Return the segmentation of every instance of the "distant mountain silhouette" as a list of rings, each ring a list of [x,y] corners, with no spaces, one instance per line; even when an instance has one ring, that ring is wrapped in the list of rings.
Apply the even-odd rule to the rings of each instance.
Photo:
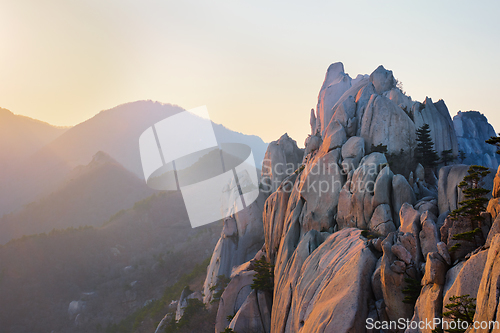
[[[23,206],[33,201],[39,196],[54,190],[74,167],[87,164],[98,151],[106,152],[119,163],[139,177],[143,177],[138,144],[138,138],[145,129],[157,122],[176,113],[184,111],[181,107],[173,105],[150,101],[138,101],[121,105],[106,111],[102,111],[93,117],[71,128],[46,145],[29,158],[18,168],[9,174],[8,179],[0,183],[0,215],[18,210]],[[223,126],[214,124],[214,130],[219,142],[232,142],[245,143],[252,148],[257,165],[260,166],[263,157],[267,146],[260,138],[231,131]]]
[[[134,174],[126,169],[104,152],[98,152],[87,166],[79,166],[69,173],[62,185],[53,192],[28,205],[18,213],[4,215],[0,220],[0,243],[4,243],[13,238],[51,231],[53,229],[65,229],[69,227],[90,226],[100,226],[118,211],[129,207],[138,201],[154,193],[145,183]]]
[[[56,138],[68,130],[68,127],[57,127],[41,121],[24,116],[14,114],[9,110],[0,108],[0,169],[1,171],[0,178],[5,175],[15,167],[18,162],[25,159]]]

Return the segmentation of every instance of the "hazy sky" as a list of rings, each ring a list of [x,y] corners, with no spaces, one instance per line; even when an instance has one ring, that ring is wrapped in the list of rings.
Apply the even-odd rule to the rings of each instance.
[[[478,110],[486,115],[496,130],[500,130],[500,114],[497,106],[500,71],[500,1],[382,1],[266,1],[256,0],[206,1],[50,0],[0,0],[0,107],[57,125],[74,125],[91,117],[100,111],[131,101],[149,99],[191,108],[206,104],[213,120],[237,131],[261,136],[265,141],[275,140],[286,131],[302,146],[309,129],[310,108],[316,107],[317,96],[329,63],[343,61],[347,73],[354,77],[359,73],[370,73],[380,64],[393,71],[413,99],[421,101],[427,96],[435,100],[444,99],[452,116],[459,110]]]

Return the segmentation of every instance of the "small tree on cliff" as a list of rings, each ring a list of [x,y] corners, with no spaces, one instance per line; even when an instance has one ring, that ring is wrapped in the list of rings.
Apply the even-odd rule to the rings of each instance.
[[[450,150],[443,150],[441,153],[441,163],[444,163],[444,166],[447,166],[449,162],[450,163],[452,162],[457,158],[453,156],[452,149],[448,149]]]
[[[491,138],[485,141],[487,143],[495,146],[497,150],[496,153],[499,154],[500,154],[500,137],[499,135],[499,137],[489,137]],[[500,135],[500,132],[499,134]]]
[[[272,292],[274,285],[274,266],[266,261],[265,257],[262,258],[254,262],[254,269],[256,273],[253,279],[253,284],[252,282],[251,288],[255,290],[267,291]]]
[[[456,220],[460,217],[464,217],[470,220],[471,226],[471,231],[454,235],[452,239],[457,240],[475,241],[475,235],[482,231],[476,227],[478,225],[485,219],[479,214],[485,210],[485,207],[489,200],[483,196],[490,192],[488,189],[482,188],[483,180],[490,172],[488,168],[476,165],[471,165],[468,170],[468,174],[463,179],[459,186],[462,189],[465,199],[458,204],[461,206],[450,213],[450,217],[452,220]]]
[[[476,305],[475,303],[476,299],[471,297],[468,293],[467,295],[455,296],[450,297],[449,300],[452,302],[444,306],[448,311],[443,312],[443,317],[449,318],[447,326],[446,324],[447,329],[445,330],[440,326],[431,331],[433,333],[463,333],[467,330],[462,328],[458,324],[459,321],[466,322],[468,323],[468,327],[471,327],[474,321],[473,319],[475,314]]]
[[[434,149],[434,143],[430,135],[430,128],[428,124],[425,124],[416,130],[417,139],[416,156],[418,160],[422,165],[426,169],[432,169],[437,166],[438,160],[439,162],[439,157],[437,153]]]

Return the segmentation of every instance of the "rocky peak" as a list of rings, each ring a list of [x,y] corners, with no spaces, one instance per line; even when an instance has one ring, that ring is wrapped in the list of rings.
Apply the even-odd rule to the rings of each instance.
[[[422,104],[413,100],[398,88],[392,72],[380,66],[369,76],[360,74],[353,81],[345,71],[341,62],[329,66],[319,94],[317,113],[312,110],[310,118],[311,134],[306,140],[303,160],[295,142],[286,134],[269,145],[262,171],[262,186],[266,177],[272,181],[271,193],[266,196],[262,218],[265,245],[253,259],[233,269],[232,280],[223,295],[217,317],[220,324],[216,330],[255,327],[258,332],[363,332],[367,321],[410,319],[414,322],[433,319],[442,315],[444,287],[454,284],[446,273],[457,257],[451,241],[460,229],[447,218],[449,212],[460,205],[462,193],[458,186],[466,174],[468,166],[454,165],[441,168],[438,181],[434,175],[427,177],[425,169],[414,155],[417,129],[424,124],[429,124],[436,151],[451,150],[454,155],[458,155],[457,126],[460,139],[479,144],[495,133],[484,117],[478,113],[460,113],[452,120],[444,101],[433,102],[428,96]],[[492,201],[480,230],[488,241],[484,248],[491,245],[488,257],[495,277],[499,270],[500,226],[499,181],[497,177]],[[252,275],[252,262],[263,257],[274,267],[273,302],[267,300],[271,293],[251,292],[243,281]],[[479,306],[486,308],[498,279],[487,282],[477,274],[474,282]],[[231,248],[221,246],[214,253],[213,262],[223,262],[228,271],[235,262],[227,263],[222,258],[236,252]],[[463,245],[463,258],[468,252],[481,250]],[[488,189],[493,182],[493,173],[483,181]],[[227,237],[233,237],[235,228],[225,227]],[[244,243],[238,240],[238,252]],[[284,170],[283,166],[291,163],[292,167]],[[214,269],[207,276],[217,276]],[[497,308],[498,297],[491,306]]]
[[[467,164],[480,164],[487,167],[493,168],[497,168],[499,163],[495,147],[484,142],[496,134],[492,126],[484,115],[477,111],[469,111],[465,112],[459,111],[453,119],[454,128],[457,135],[459,150],[463,152],[466,156],[465,160],[460,162]]]
[[[329,66],[322,86],[319,93],[317,109],[317,128],[324,132],[333,115],[333,108],[342,95],[351,87],[351,79],[349,75],[344,72],[344,66],[340,61]]]
[[[370,74],[370,82],[372,82],[375,87],[375,89],[378,94],[382,94],[383,92],[388,91],[395,87],[396,81],[391,70],[386,70],[381,64],[375,71]]]

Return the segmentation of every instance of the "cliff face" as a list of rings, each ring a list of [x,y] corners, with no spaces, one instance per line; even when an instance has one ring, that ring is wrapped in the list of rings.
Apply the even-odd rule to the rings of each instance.
[[[491,124],[489,124],[485,116],[476,111],[469,111],[465,112],[459,111],[457,115],[453,117],[453,123],[458,140],[459,150],[463,153],[465,158],[461,162],[465,164],[477,164],[492,168],[497,168],[499,164],[498,154],[496,154],[496,148],[484,142],[491,137],[495,137],[496,134]]]
[[[261,243],[262,247],[251,260],[244,263],[238,253],[242,250],[240,245],[214,251],[212,262],[226,262],[222,258],[230,253],[239,259],[227,265],[223,273],[232,279],[222,295],[217,315],[216,332],[229,327],[238,332],[366,332],[368,322],[403,319],[416,322],[441,316],[451,294],[471,290],[478,295],[478,318],[495,318],[496,300],[489,290],[497,282],[495,276],[499,239],[496,235],[500,230],[500,185],[500,170],[493,182],[493,171],[484,181],[491,201],[475,236],[475,246],[464,243],[462,250],[453,249],[455,233],[473,231],[465,219],[451,220],[448,215],[464,197],[458,185],[467,173],[468,166],[454,165],[443,167],[437,175],[424,169],[414,155],[416,129],[427,122],[430,126],[432,139],[438,152],[450,149],[456,157],[459,143],[450,115],[443,101],[433,103],[429,97],[422,103],[413,101],[398,89],[392,73],[380,66],[370,75],[359,76],[352,81],[340,62],[329,67],[319,95],[317,112],[311,112],[311,132],[302,158],[293,141],[287,135],[269,145],[262,172],[263,179],[272,180],[271,193],[265,193],[262,217],[254,222],[263,224]],[[263,274],[258,263],[263,257],[273,268],[272,288],[260,289],[251,283]],[[211,263],[206,281],[205,298],[215,275]],[[486,261],[491,262],[491,269],[483,274],[476,271]],[[473,279],[471,288],[463,287],[468,279]],[[283,170],[283,163],[291,163],[293,167]],[[224,242],[230,232],[224,232],[220,242]],[[246,261],[257,249],[256,245],[247,255]],[[379,152],[380,145],[386,146],[387,152]],[[404,332],[396,328],[385,332]],[[415,332],[431,332],[424,329]],[[408,295],[408,288],[414,291]]]

